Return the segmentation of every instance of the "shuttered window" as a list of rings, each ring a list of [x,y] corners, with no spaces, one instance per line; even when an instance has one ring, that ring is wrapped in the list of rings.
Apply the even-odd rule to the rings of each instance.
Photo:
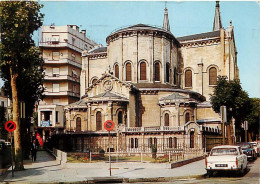
[[[174,71],[174,84],[177,85],[177,70],[175,66]]]
[[[59,92],[59,84],[53,84],[53,92]]]
[[[102,130],[102,119],[101,112],[97,112],[96,115],[96,129],[97,131]]]
[[[135,138],[135,148],[138,148],[138,138]]]
[[[134,148],[134,138],[131,138],[130,141],[130,148]]]
[[[185,73],[185,87],[192,87],[192,71],[191,70],[187,70]]]
[[[155,81],[160,81],[160,65],[157,61],[157,63],[155,63],[154,67],[154,71]]]
[[[115,65],[115,77],[118,78],[119,78],[119,66],[117,65]]]
[[[174,146],[173,144],[174,148],[177,148],[177,137],[174,137],[173,141],[174,139]]]
[[[165,122],[165,126],[169,126],[169,114],[167,112],[164,117]]]
[[[166,82],[168,82],[169,84],[170,78],[170,65],[168,62],[166,65]]]
[[[172,148],[173,146],[173,141],[171,136],[169,139],[169,148]]]
[[[131,81],[132,80],[131,77],[131,63],[127,63],[126,66],[126,81]]]
[[[81,130],[81,118],[79,117],[77,117],[76,122],[76,132],[80,132]]]
[[[190,120],[190,113],[186,113],[185,116],[185,123],[189,122]]]
[[[140,80],[146,80],[146,63],[145,62],[141,62],[140,65]]]
[[[217,71],[215,67],[213,67],[209,69],[209,85],[216,85],[217,83]]]
[[[59,60],[60,58],[60,53],[58,52],[52,52],[52,59],[55,60]]]

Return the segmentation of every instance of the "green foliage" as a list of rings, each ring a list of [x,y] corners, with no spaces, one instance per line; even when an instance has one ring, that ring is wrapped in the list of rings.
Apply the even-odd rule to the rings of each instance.
[[[42,98],[42,94],[44,90],[43,85],[44,72],[42,67],[44,62],[37,47],[36,47],[32,38],[33,33],[42,25],[43,16],[39,9],[43,7],[38,2],[30,1],[2,1],[0,3],[0,7],[2,7],[0,16],[1,28],[0,59],[0,63],[1,77],[3,78],[5,91],[9,98],[12,98],[11,86],[10,67],[14,73],[18,75],[16,81],[19,101],[24,101],[26,105],[26,114],[31,116],[35,102]]]
[[[249,116],[248,117],[249,130],[251,133],[252,131],[254,136],[253,139],[255,140],[257,135],[259,135],[259,130],[260,126],[259,128],[260,114],[260,98],[251,98],[252,105],[253,107],[251,112]]]
[[[0,139],[6,139],[7,137],[7,132],[4,127],[6,120],[5,116],[6,108],[1,106],[0,107]]]
[[[241,86],[239,80],[229,81],[227,81],[227,78],[223,76],[219,76],[218,78],[217,85],[214,90],[213,94],[210,99],[211,101],[212,106],[215,112],[219,113],[220,111],[220,106],[226,106],[227,110],[227,116],[228,122],[230,121],[232,117],[234,117],[236,121],[236,127],[240,127],[241,122],[245,120],[250,113],[252,108],[252,104],[250,99],[245,91],[243,91]]]

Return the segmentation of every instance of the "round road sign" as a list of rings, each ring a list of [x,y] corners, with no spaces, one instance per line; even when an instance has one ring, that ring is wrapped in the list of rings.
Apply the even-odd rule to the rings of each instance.
[[[108,131],[112,131],[114,128],[115,127],[115,123],[111,120],[107,120],[104,124],[104,128]]]
[[[5,129],[10,132],[14,131],[16,129],[16,125],[15,122],[11,121],[7,121],[5,124]]]

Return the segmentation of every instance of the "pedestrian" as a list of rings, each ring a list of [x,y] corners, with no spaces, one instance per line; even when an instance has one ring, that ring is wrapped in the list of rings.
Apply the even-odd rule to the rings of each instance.
[[[32,161],[35,162],[36,160],[36,158],[38,147],[36,140],[37,139],[34,139],[32,144],[31,151],[32,157]]]

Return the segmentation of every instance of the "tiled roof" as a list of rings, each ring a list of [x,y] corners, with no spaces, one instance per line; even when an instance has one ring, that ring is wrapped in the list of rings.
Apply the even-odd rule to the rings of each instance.
[[[176,39],[180,42],[182,41],[193,40],[202,39],[215,37],[219,37],[220,35],[220,31],[212,31],[214,32],[210,32],[198,34],[191,35],[180,37],[179,37]]]
[[[82,99],[83,100],[80,100],[74,103],[69,104],[68,106],[86,106],[86,101]]]
[[[169,100],[182,99],[189,99],[189,97],[185,97],[185,96],[174,93],[165,97],[163,97],[159,100]]]
[[[118,94],[113,93],[109,91],[107,91],[105,92],[92,97],[89,97],[89,100],[97,99],[99,98],[100,100],[105,98],[106,99],[111,99],[111,100],[115,99],[119,100],[117,99],[123,100],[127,100],[127,98],[122,96]]]
[[[107,47],[97,47],[99,48],[95,48],[89,51],[89,53],[94,53],[107,52]]]

